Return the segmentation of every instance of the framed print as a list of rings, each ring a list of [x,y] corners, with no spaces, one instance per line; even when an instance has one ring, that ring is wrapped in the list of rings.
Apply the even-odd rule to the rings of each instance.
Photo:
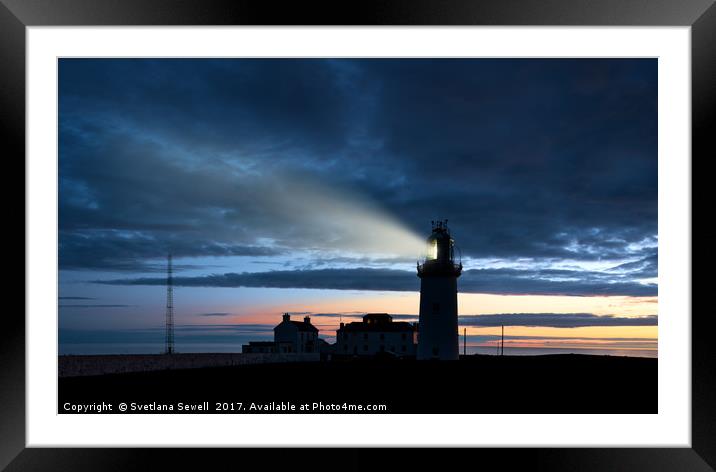
[[[427,447],[462,447],[454,454],[499,460],[512,469],[538,464],[551,470],[671,469],[712,470],[715,464],[714,361],[703,314],[692,308],[691,249],[691,157],[712,152],[706,123],[713,111],[715,9],[710,2],[662,3],[645,8],[637,2],[579,3],[364,2],[340,13],[321,3],[294,4],[278,10],[252,2],[51,2],[2,0],[2,91],[11,155],[26,156],[26,317],[10,316],[3,338],[1,465],[9,470],[152,468],[191,456],[228,469],[249,457],[265,461],[264,447],[310,448],[270,459],[287,467],[327,446],[323,459],[356,469],[373,468],[372,447],[412,447],[401,467],[419,466]]]

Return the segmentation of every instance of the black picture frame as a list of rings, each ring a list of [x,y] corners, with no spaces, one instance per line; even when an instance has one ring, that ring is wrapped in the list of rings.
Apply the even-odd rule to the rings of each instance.
[[[0,0],[0,93],[5,163],[25,161],[25,28],[29,26],[134,25],[560,25],[589,26],[691,26],[692,94],[692,162],[716,155],[708,123],[716,117],[716,11],[713,0],[542,0],[366,0],[285,2],[233,0]],[[0,470],[114,470],[183,469],[200,460],[210,470],[236,469],[239,461],[247,467],[254,459],[269,460],[272,468],[295,467],[317,459],[315,452],[295,450],[288,454],[230,449],[93,449],[25,448],[25,324],[20,310],[8,310],[3,319],[0,347]],[[709,337],[708,310],[692,315],[692,448],[541,448],[464,450],[447,454],[453,467],[456,456],[483,465],[498,460],[500,469],[589,470],[658,470],[703,471],[716,469],[716,353]],[[373,453],[364,449],[333,449],[320,454],[320,463],[352,470],[373,469]],[[426,450],[413,450],[382,462],[399,465],[399,470],[424,464]],[[700,199],[692,192],[694,203]]]

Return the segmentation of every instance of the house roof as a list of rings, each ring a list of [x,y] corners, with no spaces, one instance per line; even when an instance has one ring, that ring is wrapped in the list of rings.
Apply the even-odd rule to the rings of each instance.
[[[357,322],[352,322],[345,325],[337,331],[352,332],[412,332],[415,330],[415,326],[408,322],[373,323]]]
[[[363,316],[363,323],[379,323],[383,324],[392,322],[392,316],[386,313],[370,313]]]
[[[285,323],[290,323],[294,325],[300,332],[318,332],[319,330],[309,322],[309,323],[297,321],[290,320],[286,321],[284,319],[277,327]]]

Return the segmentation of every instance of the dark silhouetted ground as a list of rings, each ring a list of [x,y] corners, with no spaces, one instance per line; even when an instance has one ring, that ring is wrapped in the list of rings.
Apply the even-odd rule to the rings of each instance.
[[[376,360],[254,365],[107,375],[59,379],[59,412],[63,413],[64,403],[112,402],[141,403],[164,402],[210,402],[210,413],[214,413],[215,402],[242,403],[245,414],[247,405],[287,402],[296,405],[319,402],[326,404],[386,404],[388,413],[657,413],[657,359],[582,355],[546,355],[542,356],[470,356],[454,362],[417,362],[413,360]],[[336,413],[348,413],[339,409]]]

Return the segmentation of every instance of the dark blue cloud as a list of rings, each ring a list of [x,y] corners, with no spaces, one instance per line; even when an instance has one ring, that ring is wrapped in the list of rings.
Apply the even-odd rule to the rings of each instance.
[[[462,315],[458,319],[460,326],[492,327],[505,326],[550,327],[564,328],[606,326],[658,326],[658,315],[635,317],[627,317],[611,315],[599,315],[588,313],[509,313],[503,314]],[[326,318],[361,318],[364,313],[311,313],[311,317]],[[394,320],[413,321],[418,321],[418,315],[402,314],[390,314]],[[531,338],[543,340],[543,336],[519,336],[524,339]],[[641,338],[619,338],[623,340],[637,340]],[[589,338],[571,338],[575,339],[591,339]],[[500,336],[492,336],[497,339]]]
[[[598,272],[552,270],[542,271],[506,269],[466,270],[458,282],[459,291],[467,293],[557,295],[589,296],[594,295],[657,296],[657,286],[653,284],[643,284],[629,280],[615,281]],[[239,287],[296,288],[350,290],[401,291],[419,291],[420,283],[415,273],[401,270],[365,268],[351,269],[333,269],[270,271],[254,273],[229,273],[190,277],[174,277],[174,286],[203,287]],[[166,278],[141,277],[120,279],[96,280],[95,283],[111,285],[166,285]],[[551,280],[554,275],[571,276],[570,280]]]
[[[611,315],[598,315],[587,313],[513,313],[509,314],[465,315],[459,317],[460,326],[481,326],[486,327],[509,326],[549,327],[566,328],[604,326],[658,326],[658,315],[653,315],[637,317],[623,317]]]
[[[119,304],[60,304],[58,308],[123,308],[130,307],[133,305]]]
[[[523,277],[518,273],[465,271],[462,289],[504,293],[654,294],[656,289],[635,280],[656,276],[657,192],[657,60],[653,59],[546,59],[274,60],[60,59],[59,68],[60,269],[149,272],[163,269],[152,262],[171,250],[177,257],[286,254],[327,244],[311,225],[287,219],[264,197],[285,192],[275,175],[305,175],[334,187],[356,191],[377,202],[402,223],[422,235],[428,220],[447,216],[464,258],[600,261],[629,260],[608,279],[589,272],[568,274],[577,281],[554,281],[564,273]],[[341,285],[302,278],[299,282],[274,281],[275,286]],[[243,283],[255,283],[271,276],[233,274]],[[387,289],[409,286],[391,275]],[[367,286],[359,277],[345,285]],[[221,277],[206,276],[207,283],[221,283]]]

